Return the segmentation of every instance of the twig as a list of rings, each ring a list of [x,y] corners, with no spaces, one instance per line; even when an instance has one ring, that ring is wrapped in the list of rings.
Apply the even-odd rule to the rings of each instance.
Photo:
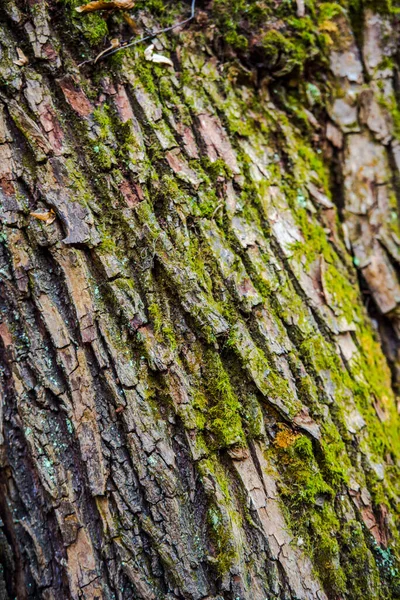
[[[214,211],[213,210],[212,217],[210,218],[214,219],[215,216],[220,209],[223,208],[224,203],[223,202],[222,200],[217,206]]]
[[[119,47],[103,54],[101,58],[102,60],[120,51],[132,46],[137,45],[145,41],[150,40],[160,35],[160,34],[168,32],[180,26],[184,25],[193,19],[195,15],[195,10],[196,0],[192,0],[191,7],[191,12],[189,17],[184,20],[173,25],[153,32],[152,33],[137,39],[132,40],[131,38],[125,42],[122,42]],[[98,59],[89,59],[79,64],[78,67],[80,67],[85,64],[94,62]]]

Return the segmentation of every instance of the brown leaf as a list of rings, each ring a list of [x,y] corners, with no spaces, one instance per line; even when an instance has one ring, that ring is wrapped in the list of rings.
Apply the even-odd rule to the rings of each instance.
[[[18,47],[17,46],[16,50],[18,57],[18,59],[12,62],[18,66],[23,66],[29,63],[28,59],[21,49]]]
[[[95,0],[87,4],[76,7],[76,11],[80,13],[86,13],[98,11],[103,10],[127,10],[133,8],[134,4],[134,0],[112,0],[108,2],[103,0]]]
[[[46,225],[50,225],[51,224],[55,221],[56,217],[55,213],[52,208],[48,211],[43,213],[39,213],[31,212],[30,215],[31,216],[39,220],[40,220],[44,221]]]
[[[129,26],[133,33],[135,33],[136,35],[140,32],[139,31],[138,27],[135,21],[129,14],[129,13],[124,12],[122,15],[122,16],[125,21]]]

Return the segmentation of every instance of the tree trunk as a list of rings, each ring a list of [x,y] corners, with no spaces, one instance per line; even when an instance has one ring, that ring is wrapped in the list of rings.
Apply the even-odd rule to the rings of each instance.
[[[110,44],[111,38],[130,39],[129,20],[120,10],[78,14],[76,0],[4,0],[1,7],[0,101],[1,270],[0,377],[0,599],[207,600],[400,599],[397,557],[400,450],[396,398],[399,388],[400,285],[398,216],[400,145],[397,13],[390,6],[276,3],[214,0],[214,4],[198,6],[194,21],[154,40],[153,62],[143,43],[85,65]],[[154,0],[131,10],[139,35],[185,18],[190,6],[163,4]]]

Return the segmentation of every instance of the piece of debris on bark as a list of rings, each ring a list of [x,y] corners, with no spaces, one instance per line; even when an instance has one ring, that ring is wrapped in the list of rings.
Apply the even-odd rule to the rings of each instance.
[[[96,0],[92,2],[87,3],[89,4],[78,6],[75,10],[80,13],[86,13],[104,10],[128,10],[134,7],[134,0],[112,0],[108,2],[101,0]]]
[[[24,53],[21,49],[22,48],[17,47],[16,50],[18,57],[18,59],[12,62],[16,65],[19,66],[23,66],[29,63],[28,59]]]
[[[146,60],[152,62],[162,64],[166,64],[173,67],[173,63],[172,62],[169,58],[159,54],[154,53],[154,44],[150,44],[146,49],[144,53]]]
[[[136,35],[140,32],[139,31],[136,21],[126,12],[122,13],[123,20],[129,25],[129,26],[133,33]]]
[[[46,225],[50,225],[51,224],[55,221],[56,217],[56,215],[53,209],[49,209],[51,210],[42,213],[30,212],[30,216],[31,216],[39,220],[40,220],[44,221]]]
[[[119,47],[120,43],[119,39],[117,38],[111,39],[110,46],[108,47],[98,54],[94,61],[95,64],[106,52]]]

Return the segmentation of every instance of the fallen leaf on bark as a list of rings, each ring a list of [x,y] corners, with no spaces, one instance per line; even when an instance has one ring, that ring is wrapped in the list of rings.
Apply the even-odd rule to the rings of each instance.
[[[122,15],[122,16],[124,20],[129,26],[132,31],[137,35],[139,32],[138,27],[135,21],[128,13],[124,12]]]
[[[150,61],[155,63],[166,64],[173,67],[173,62],[168,58],[162,55],[153,53],[154,48],[154,44],[151,44],[151,45],[147,47],[144,53],[146,60]]]
[[[30,215],[31,216],[39,220],[40,220],[44,221],[46,225],[50,225],[51,224],[55,221],[56,217],[56,216],[55,212],[51,209],[48,211],[43,213],[39,213],[31,212]]]
[[[28,59],[21,49],[18,47],[17,46],[16,50],[18,57],[18,59],[12,62],[18,66],[23,66],[29,63]]]
[[[80,13],[86,13],[98,11],[103,10],[127,10],[133,8],[134,4],[134,0],[112,0],[108,2],[101,0],[96,0],[87,4],[76,7],[76,11]]]

